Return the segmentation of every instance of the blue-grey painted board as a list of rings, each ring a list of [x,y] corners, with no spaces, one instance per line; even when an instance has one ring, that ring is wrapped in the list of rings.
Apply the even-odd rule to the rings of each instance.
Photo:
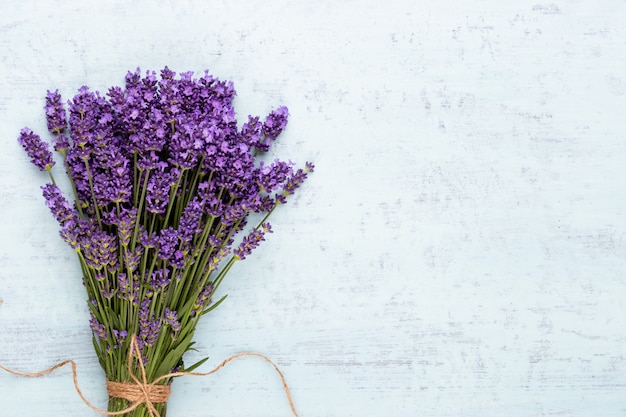
[[[291,122],[275,148],[276,155],[299,162],[314,160],[318,170],[294,200],[273,216],[274,233],[255,254],[235,268],[222,288],[231,297],[198,328],[196,358],[211,355],[205,371],[236,351],[255,350],[274,358],[285,373],[301,416],[441,417],[626,416],[626,95],[626,4],[622,1],[333,1],[299,2],[271,0],[236,2],[176,1],[58,1],[4,0],[0,20],[0,298],[0,364],[24,371],[37,371],[69,357],[78,361],[80,386],[91,401],[105,407],[104,380],[91,349],[88,317],[76,259],[57,235],[57,227],[43,203],[39,188],[47,179],[32,167],[15,140],[23,125],[44,133],[43,100],[46,90],[57,88],[68,99],[83,83],[100,90],[122,83],[127,69],[205,70],[236,83],[238,116],[263,115],[282,103],[290,107]],[[170,404],[170,416],[290,416],[289,409],[272,367],[251,358],[231,364],[216,376],[176,380]],[[74,393],[69,369],[43,378],[26,380],[0,373],[0,416],[96,416]]]

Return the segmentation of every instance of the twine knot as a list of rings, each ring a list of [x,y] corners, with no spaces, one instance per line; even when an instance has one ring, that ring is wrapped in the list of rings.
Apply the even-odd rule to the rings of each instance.
[[[154,406],[154,403],[165,403],[169,397],[170,393],[170,385],[157,384],[164,379],[186,373],[171,373],[160,377],[151,383],[148,383],[145,367],[137,339],[137,336],[133,334],[131,338],[127,363],[127,370],[133,382],[124,382],[106,381],[106,385],[108,396],[128,400],[132,404],[124,412],[126,413],[138,407],[142,404],[146,405],[151,417],[161,417]],[[139,369],[140,379],[132,372],[134,356],[136,357]],[[112,413],[107,412],[110,416]]]
[[[164,403],[168,400],[171,390],[169,385],[157,385],[153,384],[141,385],[133,383],[122,383],[106,380],[106,386],[107,394],[111,397],[124,399],[132,403],[138,402],[143,403]]]

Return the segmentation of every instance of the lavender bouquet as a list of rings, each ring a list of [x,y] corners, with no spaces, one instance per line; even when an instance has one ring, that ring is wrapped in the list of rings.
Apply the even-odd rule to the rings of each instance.
[[[192,348],[194,332],[201,316],[218,306],[226,296],[213,303],[214,294],[235,262],[245,259],[271,229],[267,219],[301,184],[313,167],[309,162],[300,170],[278,159],[268,163],[260,155],[266,152],[287,124],[287,107],[280,107],[270,113],[264,121],[251,115],[239,130],[232,102],[236,93],[231,82],[221,81],[207,73],[196,79],[191,71],[177,75],[166,67],[158,74],[148,71],[143,78],[139,70],[127,74],[124,87],[111,87],[105,97],[83,86],[68,104],[69,121],[59,91],[48,92],[45,106],[47,125],[71,183],[74,204],[70,204],[56,184],[52,171],[56,161],[45,142],[28,128],[22,129],[18,140],[38,168],[49,173],[51,182],[42,187],[45,202],[60,225],[60,235],[77,253],[86,290],[95,351],[106,376],[109,395],[108,411],[116,412],[136,408],[123,414],[129,416],[166,415],[166,399],[150,404],[139,404],[114,389],[137,381],[140,367],[148,383],[169,386],[174,378],[166,376],[177,371],[191,372],[207,359],[188,366],[183,363],[183,355]],[[247,230],[248,219],[259,219]]]

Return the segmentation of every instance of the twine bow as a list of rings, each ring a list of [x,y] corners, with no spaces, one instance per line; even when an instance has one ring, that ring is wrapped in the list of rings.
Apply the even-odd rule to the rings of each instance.
[[[146,405],[151,417],[161,417],[153,404],[166,402],[170,394],[170,385],[159,385],[158,383],[166,379],[181,376],[206,376],[216,373],[228,363],[239,358],[253,356],[258,357],[271,364],[279,375],[293,415],[298,417],[285,377],[276,364],[266,356],[255,352],[243,352],[230,356],[212,370],[206,373],[192,372],[175,372],[164,375],[148,383],[145,369],[136,336],[132,334],[131,338],[127,366],[132,382],[121,382],[107,381],[107,392],[109,396],[128,400],[132,404],[127,408],[120,411],[108,411],[97,407],[88,401],[80,389],[77,376],[77,365],[72,359],[60,362],[48,369],[35,373],[24,373],[15,371],[0,365],[0,369],[15,376],[28,377],[40,377],[53,372],[57,369],[69,364],[71,365],[75,390],[86,405],[100,414],[112,416],[125,414],[137,408],[142,404]],[[138,358],[139,378],[132,371],[133,358]]]

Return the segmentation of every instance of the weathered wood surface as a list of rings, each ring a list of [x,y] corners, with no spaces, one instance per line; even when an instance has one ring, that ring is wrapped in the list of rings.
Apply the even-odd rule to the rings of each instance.
[[[198,353],[212,356],[206,370],[234,352],[253,350],[272,356],[285,371],[301,416],[484,416],[626,416],[626,115],[626,4],[622,1],[371,1],[129,2],[4,0],[0,17],[0,298],[0,363],[24,371],[37,371],[67,357],[78,361],[81,388],[96,404],[105,405],[103,377],[91,349],[87,312],[74,253],[64,245],[37,189],[46,179],[31,167],[15,140],[23,125],[45,132],[42,108],[46,89],[57,88],[68,98],[83,83],[100,90],[122,82],[125,71],[140,66],[144,69],[209,70],[235,82],[239,115],[262,114],[285,103],[293,115],[275,153],[298,162],[314,159],[318,170],[296,198],[273,217],[274,233],[250,259],[235,268],[223,288],[231,297],[205,320],[198,332]],[[233,364],[214,377],[178,379],[171,400],[170,416],[290,416],[277,376],[267,364],[249,358]],[[74,394],[69,369],[40,379],[21,379],[0,373],[0,416],[96,416]]]

